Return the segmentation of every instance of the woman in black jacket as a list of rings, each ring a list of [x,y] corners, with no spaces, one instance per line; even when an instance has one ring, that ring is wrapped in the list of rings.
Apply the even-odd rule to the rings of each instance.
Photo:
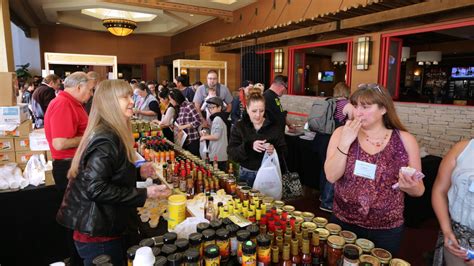
[[[101,82],[95,93],[87,128],[74,157],[68,174],[69,182],[60,208],[57,214],[57,221],[64,226],[74,230],[73,238],[79,255],[83,258],[85,265],[92,265],[92,260],[101,253],[111,256],[113,265],[123,265],[124,252],[121,243],[121,235],[126,230],[129,214],[133,209],[144,205],[146,198],[165,198],[171,193],[164,185],[154,185],[147,188],[139,189],[135,188],[136,179],[135,160],[131,130],[130,118],[133,114],[132,88],[126,82],[118,80],[108,80]]]
[[[284,154],[286,153],[287,149],[283,133],[278,126],[264,116],[265,110],[265,100],[260,89],[252,89],[249,93],[247,100],[247,104],[246,109],[247,113],[242,119],[237,122],[231,132],[230,141],[227,150],[229,158],[240,164],[239,181],[246,181],[252,187],[258,170],[260,166],[265,152],[272,154],[276,148],[279,158],[283,158]]]

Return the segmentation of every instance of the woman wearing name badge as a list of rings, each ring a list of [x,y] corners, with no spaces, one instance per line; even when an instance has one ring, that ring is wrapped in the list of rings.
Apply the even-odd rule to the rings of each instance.
[[[474,147],[474,139],[462,141],[454,145],[442,160],[432,191],[432,204],[440,225],[441,233],[436,248],[433,265],[446,265],[450,266],[457,265],[474,265],[474,259],[465,261],[468,257],[466,253],[466,248],[474,252]]]
[[[404,221],[403,215],[405,194],[415,197],[421,196],[424,192],[423,182],[412,175],[402,174],[400,168],[409,166],[421,172],[421,161],[417,141],[404,127],[397,116],[393,102],[387,90],[377,84],[361,84],[351,96],[350,101],[354,108],[354,119],[347,121],[345,125],[336,129],[330,140],[327,152],[327,159],[324,167],[328,181],[334,184],[334,200],[332,221],[340,225],[346,230],[353,231],[360,238],[366,238],[373,241],[375,246],[387,249],[395,256],[399,250]],[[398,183],[398,188],[391,188]]]

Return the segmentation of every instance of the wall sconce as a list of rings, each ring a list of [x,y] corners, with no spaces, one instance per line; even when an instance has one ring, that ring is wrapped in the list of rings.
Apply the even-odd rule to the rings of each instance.
[[[422,52],[417,52],[416,59],[416,60],[418,63],[418,65],[432,65],[430,64],[437,65],[441,61],[442,57],[442,55],[441,51],[420,51]]]
[[[347,52],[333,52],[331,56],[331,62],[335,65],[342,65],[346,64],[347,58]]]
[[[274,50],[274,71],[275,73],[279,73],[283,72],[283,55],[284,57],[283,49],[279,48],[278,48]]]
[[[188,74],[188,70],[186,68],[182,68],[180,71],[180,74],[183,75],[187,75]]]
[[[123,73],[118,72],[120,73],[118,73],[118,78],[123,78]]]
[[[356,56],[357,54],[356,63],[356,69],[359,70],[368,70],[370,62],[370,37],[368,36],[365,36],[357,38],[357,44],[356,42],[357,47]]]
[[[71,73],[72,72],[66,71],[65,74],[66,77],[70,75]]]
[[[411,51],[410,47],[402,47],[401,60],[402,62],[406,62],[407,59],[410,58],[410,51]]]

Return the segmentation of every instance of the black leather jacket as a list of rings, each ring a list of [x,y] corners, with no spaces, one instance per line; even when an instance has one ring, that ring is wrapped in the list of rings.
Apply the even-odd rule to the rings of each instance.
[[[134,165],[128,161],[124,147],[117,135],[105,130],[100,130],[93,135],[81,159],[78,175],[74,179],[70,179],[60,208],[56,218],[59,223],[68,228],[93,236],[120,236],[126,229],[130,213],[134,207],[144,206],[147,194],[146,189],[136,189],[136,173]]]

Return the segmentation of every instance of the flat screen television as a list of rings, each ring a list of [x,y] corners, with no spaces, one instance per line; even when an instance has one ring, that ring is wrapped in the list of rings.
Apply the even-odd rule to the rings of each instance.
[[[334,71],[323,71],[322,70],[321,75],[322,73],[320,81],[322,82],[326,82],[331,83],[329,82],[334,82]]]
[[[474,67],[452,67],[451,74],[451,78],[474,78]]]

